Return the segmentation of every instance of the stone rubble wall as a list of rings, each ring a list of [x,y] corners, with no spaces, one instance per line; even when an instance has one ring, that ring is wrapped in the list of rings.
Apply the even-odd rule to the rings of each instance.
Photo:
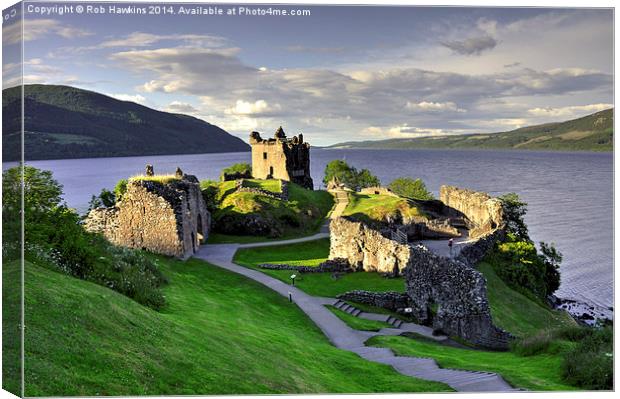
[[[201,241],[205,241],[208,236],[211,220],[196,177],[185,175],[182,180],[165,184],[146,180],[129,181],[126,192],[116,206],[111,208],[101,208],[93,210],[87,215],[84,226],[89,231],[103,234],[112,244],[138,249],[144,249],[152,252],[186,259],[197,251]]]
[[[407,294],[392,291],[388,292],[374,292],[359,290],[354,290],[338,295],[337,298],[342,300],[365,304],[398,312],[402,312],[405,308],[410,307],[410,302]]]
[[[280,180],[281,186],[281,193],[275,193],[271,191],[260,188],[254,187],[247,187],[243,186],[243,179],[241,179],[236,181],[236,192],[244,192],[256,194],[266,196],[278,200],[285,201],[289,201],[289,195],[288,182],[285,180]]]
[[[410,254],[409,247],[392,240],[384,236],[378,231],[371,228],[362,223],[349,220],[343,217],[333,219],[330,223],[330,259],[339,258],[345,258],[353,268],[360,271],[375,272],[397,275],[408,265]]]
[[[502,204],[500,200],[492,197],[485,193],[445,185],[440,187],[440,201],[447,207],[447,211],[451,216],[456,217],[464,216],[470,224],[470,237],[475,238],[486,234],[504,225],[504,218]]]
[[[330,259],[316,266],[302,266],[283,264],[263,264],[257,265],[261,268],[271,270],[291,270],[303,273],[339,272],[349,272],[353,271],[348,263],[345,259],[338,258],[334,259]]]
[[[394,274],[403,274],[405,278],[407,294],[410,299],[414,317],[420,322],[429,324],[449,335],[457,336],[474,344],[496,349],[506,349],[511,338],[510,334],[500,329],[493,324],[486,293],[486,281],[480,272],[461,261],[436,255],[423,246],[412,246],[394,241],[360,222],[341,217],[332,220],[330,228],[331,233],[330,258],[345,258],[356,270],[373,271]],[[465,253],[464,257],[473,257],[478,253],[472,249],[470,254]],[[490,236],[484,243],[489,246],[492,239]]]

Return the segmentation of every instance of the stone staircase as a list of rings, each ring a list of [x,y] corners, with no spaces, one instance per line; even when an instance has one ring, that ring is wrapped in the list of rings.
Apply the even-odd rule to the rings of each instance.
[[[358,317],[385,322],[391,325],[395,328],[399,328],[403,325],[404,321],[397,318],[391,315],[387,315],[371,314],[375,317],[370,318],[367,314],[360,309],[341,300],[337,300],[333,306],[353,316]]]

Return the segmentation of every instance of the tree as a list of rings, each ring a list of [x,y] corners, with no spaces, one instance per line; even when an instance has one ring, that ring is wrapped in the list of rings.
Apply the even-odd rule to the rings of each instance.
[[[53,209],[59,206],[62,200],[62,192],[63,186],[54,179],[51,171],[40,170],[30,166],[23,166],[23,176],[21,166],[16,166],[3,172],[3,212],[7,211],[18,212],[21,208],[21,190],[22,176],[24,185],[23,189],[24,209],[26,218],[35,217],[39,214]]]
[[[531,242],[526,223],[525,225],[524,217],[527,212],[527,203],[521,200],[516,193],[509,193],[497,198],[502,202],[503,209],[507,223],[507,232],[514,235],[516,239]]]
[[[225,175],[233,175],[241,177],[246,177],[248,178],[252,176],[252,168],[250,164],[246,163],[237,163],[225,168],[221,171],[220,178],[221,181],[225,181]]]
[[[115,193],[107,189],[103,188],[98,196],[93,195],[89,203],[89,210],[90,210],[102,207],[113,207],[116,203],[116,197]]]
[[[408,177],[401,177],[394,180],[390,183],[388,187],[395,193],[401,196],[421,200],[431,200],[435,198],[433,196],[427,188],[424,182],[420,179],[415,179]]]
[[[546,294],[549,295],[553,294],[560,286],[560,278],[561,278],[559,269],[563,258],[561,252],[557,250],[553,244],[548,244],[544,242],[540,242],[541,260],[545,266],[545,272]]]
[[[359,171],[342,160],[333,160],[326,165],[323,182],[326,186],[333,180],[334,180],[352,189],[357,191],[363,188],[377,186],[381,185],[378,177],[374,175],[367,169],[362,169]]]

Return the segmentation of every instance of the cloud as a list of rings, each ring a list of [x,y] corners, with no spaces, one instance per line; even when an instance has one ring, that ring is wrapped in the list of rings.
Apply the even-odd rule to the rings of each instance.
[[[466,39],[467,40],[461,40],[443,41],[441,44],[459,54],[464,55],[480,55],[483,51],[495,48],[498,43],[492,36],[480,36]]]
[[[434,102],[424,101],[416,103],[408,101],[406,104],[405,108],[409,110],[415,111],[428,112],[444,112],[448,111],[455,112],[466,112],[466,110],[458,108],[456,104],[450,101],[446,102]]]
[[[503,68],[512,68],[516,67],[521,66],[521,62],[514,62],[512,63],[502,65],[505,67]]]
[[[234,107],[229,108],[225,112],[226,114],[237,115],[267,115],[280,110],[281,108],[280,104],[270,105],[264,100],[258,100],[254,102],[249,102],[241,100],[237,100]]]
[[[541,107],[529,109],[527,114],[537,117],[556,118],[556,119],[560,118],[569,119],[575,118],[607,109],[612,108],[614,104],[602,103],[598,103],[596,104],[592,104],[575,106],[555,107]]]
[[[287,46],[286,50],[290,52],[301,53],[310,53],[329,54],[340,53],[345,51],[345,47],[311,47],[299,45]]]
[[[59,36],[66,39],[73,39],[93,35],[90,31],[63,24],[56,20],[48,19],[25,19],[23,23],[24,27],[22,37],[22,23],[15,23],[3,26],[3,42],[5,45],[10,44],[16,44],[22,41],[32,41],[52,35]]]
[[[141,104],[145,104],[147,100],[145,97],[139,94],[133,94],[135,95],[127,94],[109,94],[109,96],[122,101],[127,101],[136,103]]]
[[[168,112],[185,114],[194,115],[198,114],[200,111],[192,105],[188,103],[184,102],[176,101],[172,101],[168,106],[164,108],[164,111]]]
[[[122,38],[107,40],[94,47],[95,48],[133,47],[147,47],[159,42],[168,40],[175,41],[182,41],[191,47],[209,47],[213,48],[222,47],[227,44],[227,39],[219,36],[209,35],[187,34],[178,34],[164,35],[139,32],[134,32]]]

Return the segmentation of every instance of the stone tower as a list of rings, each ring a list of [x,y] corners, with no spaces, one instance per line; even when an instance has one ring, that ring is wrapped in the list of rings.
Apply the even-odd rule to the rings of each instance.
[[[268,139],[262,139],[259,132],[252,132],[250,135],[250,144],[252,148],[252,174],[255,179],[279,179],[292,182],[309,189],[313,189],[313,183],[310,173],[310,145],[304,142],[302,134],[288,138],[281,126],[275,133],[274,138]]]

